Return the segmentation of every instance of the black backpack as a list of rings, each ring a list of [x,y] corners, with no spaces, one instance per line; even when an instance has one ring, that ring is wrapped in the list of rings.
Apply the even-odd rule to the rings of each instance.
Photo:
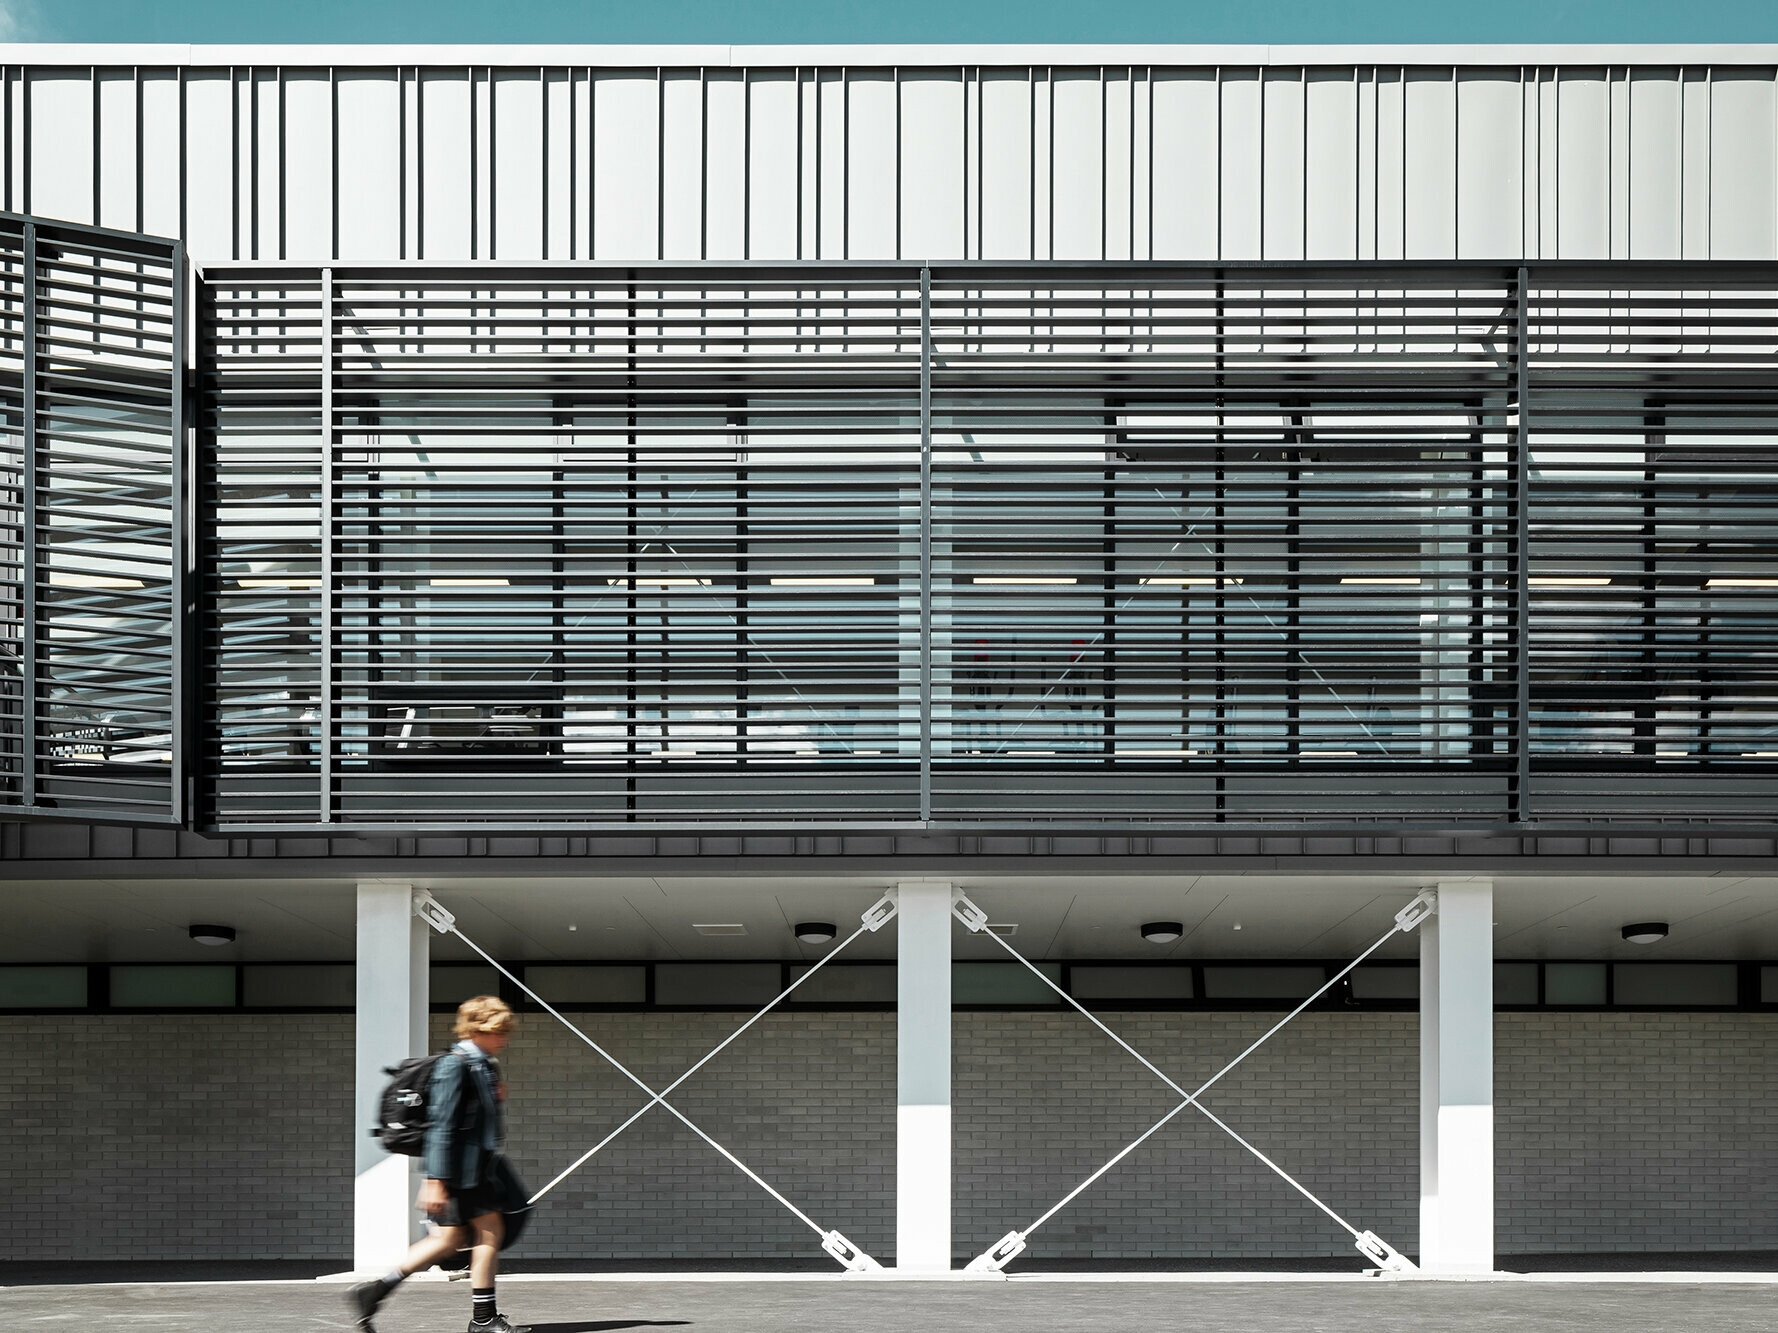
[[[438,1061],[452,1054],[448,1052],[410,1058],[393,1067],[385,1067],[384,1072],[392,1076],[381,1097],[378,1124],[368,1131],[391,1153],[413,1157],[422,1155],[430,1118],[428,1102],[431,1081]]]

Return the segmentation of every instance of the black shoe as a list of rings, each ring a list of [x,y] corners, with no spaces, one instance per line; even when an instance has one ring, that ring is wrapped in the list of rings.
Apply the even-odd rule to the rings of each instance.
[[[530,1326],[518,1326],[509,1322],[504,1315],[496,1315],[493,1320],[483,1323],[472,1320],[468,1326],[468,1333],[532,1333]]]
[[[380,1282],[368,1281],[353,1285],[346,1294],[346,1299],[356,1316],[355,1327],[365,1333],[376,1333],[371,1317],[386,1295]]]

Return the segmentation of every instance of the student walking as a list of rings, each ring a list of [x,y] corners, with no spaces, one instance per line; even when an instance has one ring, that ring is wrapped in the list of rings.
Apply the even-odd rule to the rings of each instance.
[[[424,1180],[417,1202],[439,1229],[414,1245],[398,1268],[379,1280],[354,1285],[347,1294],[359,1329],[374,1333],[372,1317],[381,1303],[407,1277],[464,1248],[473,1247],[470,1265],[473,1307],[468,1333],[531,1333],[528,1328],[512,1325],[497,1309],[496,1291],[497,1260],[505,1238],[504,1209],[508,1204],[501,1181],[511,1177],[501,1168],[506,1087],[493,1060],[505,1050],[516,1020],[511,1008],[498,998],[484,995],[467,1000],[459,1008],[454,1031],[458,1041],[434,1068],[428,1098],[430,1121],[426,1131],[423,1159]]]

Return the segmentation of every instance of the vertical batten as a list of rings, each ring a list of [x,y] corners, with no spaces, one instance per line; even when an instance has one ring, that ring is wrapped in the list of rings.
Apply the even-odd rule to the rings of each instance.
[[[1135,137],[1133,82],[1128,68],[1107,68],[1102,75],[1102,112],[1104,121],[1100,256],[1110,260],[1126,260],[1134,257],[1132,243],[1134,230],[1132,160]]]
[[[1465,70],[1456,85],[1457,178],[1455,220],[1455,252],[1458,259],[1512,259],[1520,255],[1524,216],[1523,185],[1527,177],[1524,154],[1522,82],[1515,71],[1502,70]]]
[[[1217,181],[1218,145],[1217,84],[1214,72],[1198,70],[1158,71],[1153,83],[1152,144],[1153,178],[1149,186],[1153,216],[1152,257],[1163,261],[1217,258],[1220,199]]]
[[[1102,78],[1098,70],[1060,70],[1055,79],[1052,123],[1053,219],[1053,258],[1069,260],[1095,260],[1104,258],[1107,138]]]
[[[431,260],[463,260],[472,257],[473,209],[472,79],[466,70],[423,70],[419,81],[418,154],[419,185],[416,257]]]
[[[1404,87],[1405,104],[1403,150],[1404,188],[1403,257],[1411,259],[1448,259],[1455,255],[1457,244],[1456,90],[1449,69],[1409,70]]]
[[[963,88],[955,72],[947,70],[906,71],[900,80],[901,126],[900,257],[921,260],[949,260],[963,257],[964,164],[960,131],[964,112]]]
[[[86,224],[93,223],[93,106],[89,71],[56,68],[28,70],[26,76],[30,101],[28,148],[31,176],[26,211],[49,219]]]
[[[1261,202],[1262,256],[1270,261],[1304,258],[1307,159],[1305,155],[1306,95],[1302,71],[1278,70],[1263,74],[1261,105],[1263,152],[1261,178]]]
[[[798,219],[796,138],[797,134],[797,87],[790,70],[762,72],[747,84],[745,113],[747,190],[747,258],[787,260],[796,259]]]
[[[122,230],[137,230],[138,152],[136,81],[132,70],[101,67],[96,73],[98,112],[95,166],[97,225]]]
[[[1282,66],[992,65],[965,62],[852,71],[830,67],[310,66],[9,66],[0,72],[0,192],[11,209],[188,239],[195,261],[348,259],[961,258],[1769,258],[1778,252],[1778,91],[1769,65]]]
[[[898,203],[892,162],[896,135],[896,82],[888,69],[850,71],[847,117],[847,259],[886,259],[895,257]],[[855,170],[855,164],[878,164]]]
[[[1717,70],[1712,77],[1710,131],[1710,257],[1718,259],[1771,258],[1778,250],[1778,215],[1775,211],[1774,164],[1778,149],[1774,136],[1774,87],[1771,73],[1762,69]]]
[[[1033,177],[1032,172],[1032,86],[1028,70],[984,70],[979,86],[980,106],[978,133],[982,147],[977,225],[979,229],[978,257],[986,259],[1019,260],[1031,258]]]
[[[744,259],[746,242],[745,113],[746,87],[737,71],[712,71],[703,85],[702,131],[707,147],[704,156],[703,198],[705,215],[701,258],[731,260]]]
[[[1361,173],[1358,158],[1358,84],[1346,70],[1327,69],[1309,72],[1304,87],[1303,121],[1304,131],[1303,179],[1299,203],[1302,210],[1303,257],[1314,259],[1356,259],[1358,252],[1358,202]]]
[[[402,242],[401,201],[402,160],[400,91],[391,71],[348,71],[338,75],[336,98],[341,128],[336,175],[340,203],[337,219],[338,252],[341,259],[375,261],[399,252]]]
[[[1682,132],[1681,87],[1676,71],[1631,71],[1628,83],[1628,116],[1631,129],[1628,158],[1626,257],[1633,259],[1677,259],[1681,252],[1680,224]]]
[[[1221,154],[1219,199],[1220,211],[1218,258],[1255,259],[1262,258],[1263,162],[1263,133],[1260,82],[1256,71],[1224,70],[1220,83]]]
[[[708,177],[709,161],[704,105],[706,95],[704,78],[697,72],[672,72],[665,81],[662,100],[663,174],[661,189],[663,213],[662,245],[665,258],[684,260],[705,259],[704,220],[708,204]]]

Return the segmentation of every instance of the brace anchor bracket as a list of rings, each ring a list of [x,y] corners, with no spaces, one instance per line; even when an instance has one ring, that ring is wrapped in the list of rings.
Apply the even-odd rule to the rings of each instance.
[[[1025,1233],[1015,1230],[1008,1233],[966,1266],[965,1273],[982,1275],[1001,1272],[1009,1263],[1026,1249],[1028,1241]]]
[[[1404,932],[1411,931],[1433,914],[1437,907],[1437,891],[1429,889],[1421,892],[1395,915],[1395,920],[1398,927]]]
[[[881,1266],[872,1258],[847,1239],[836,1229],[823,1234],[821,1248],[849,1271],[857,1273],[881,1271]]]
[[[978,933],[988,926],[988,916],[982,909],[971,901],[961,888],[954,888],[952,894],[952,913],[971,933]]]
[[[425,921],[438,933],[448,933],[454,926],[456,918],[425,890],[414,891],[412,903],[414,913]]]
[[[864,926],[875,933],[896,916],[899,902],[898,891],[894,888],[889,888],[881,898],[863,913],[861,919]]]
[[[1418,1273],[1418,1267],[1370,1230],[1359,1235],[1355,1243],[1360,1252],[1377,1263],[1381,1270],[1404,1274]]]

